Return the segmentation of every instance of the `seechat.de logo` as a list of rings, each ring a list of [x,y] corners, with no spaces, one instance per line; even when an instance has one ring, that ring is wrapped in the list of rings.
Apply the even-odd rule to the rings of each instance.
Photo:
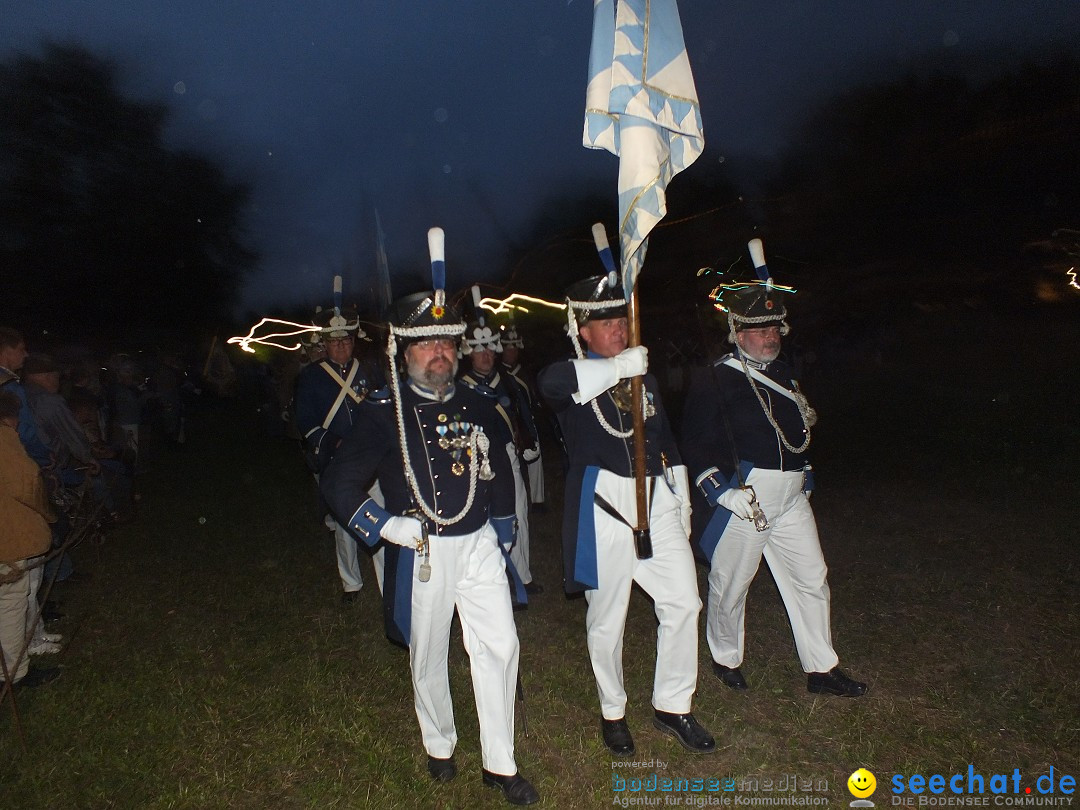
[[[876,790],[877,782],[873,773],[864,768],[859,768],[848,777],[847,784],[849,791],[855,799],[849,806],[855,808],[861,808],[874,807],[874,803],[868,799]]]

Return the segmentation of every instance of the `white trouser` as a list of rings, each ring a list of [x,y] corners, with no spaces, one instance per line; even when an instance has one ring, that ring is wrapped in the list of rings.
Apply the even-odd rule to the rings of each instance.
[[[785,605],[802,667],[805,672],[827,672],[838,664],[838,658],[832,646],[830,626],[830,591],[826,580],[827,568],[822,553],[812,509],[802,490],[803,472],[753,469],[747,479],[772,527],[757,533],[752,522],[731,516],[713,556],[709,578],[707,638],[714,661],[729,667],[741,666],[744,654],[744,623],[747,592],[764,555]]]
[[[479,722],[483,768],[496,774],[512,775],[517,772],[514,754],[514,702],[518,671],[519,644],[507,584],[505,563],[494,530],[486,523],[484,528],[467,535],[453,537],[430,535],[430,580],[420,583],[416,571],[422,558],[415,556],[412,588],[410,661],[415,707],[427,755],[446,759],[454,753],[457,740],[449,683],[448,662],[450,632],[455,606],[459,615],[464,645],[469,656],[474,696]]]
[[[514,444],[510,442],[507,446],[507,452],[510,459],[514,475],[515,487],[515,512],[518,523],[516,541],[510,552],[510,558],[524,585],[531,583],[533,578],[530,570],[529,504],[528,491],[525,484],[517,452]]]
[[[44,578],[44,565],[38,564],[29,570],[27,576],[29,583],[29,589],[26,610],[26,628],[33,627],[31,643],[45,642],[45,622],[40,616],[42,610],[38,597]],[[27,564],[32,561],[41,562],[41,560],[27,560]]]
[[[28,607],[32,598],[30,576],[26,572],[14,581],[0,585],[0,640],[6,672],[12,681],[18,681],[28,673],[29,657],[23,651],[27,644],[26,636],[30,617]],[[6,576],[23,569],[27,561],[20,561],[10,564],[0,563],[0,575]],[[0,681],[6,680],[3,670],[0,670]],[[18,667],[14,665],[21,656]]]
[[[631,529],[595,506],[596,552],[599,588],[586,591],[588,606],[586,621],[588,647],[604,719],[614,720],[624,717],[627,699],[623,683],[622,646],[631,591],[634,581],[652,598],[659,625],[657,632],[657,653],[652,700],[654,709],[678,714],[689,712],[697,683],[698,618],[701,608],[692,553],[681,519],[682,502],[661,478],[649,479],[654,489],[650,511],[653,557],[644,561],[637,558]],[[636,523],[636,501],[634,481],[602,470],[597,478],[597,490],[629,523]]]
[[[346,530],[328,515],[325,522],[328,527],[332,527],[334,532],[337,566],[344,593],[360,591],[363,585],[361,570],[361,558],[367,556],[359,551],[357,540]],[[381,595],[383,589],[383,550],[381,546],[372,557],[377,584]],[[377,481],[367,492],[380,506],[384,505],[381,490]]]
[[[543,503],[545,499],[544,472],[542,452],[534,461],[526,465],[527,473],[529,481],[529,495],[532,503]]]

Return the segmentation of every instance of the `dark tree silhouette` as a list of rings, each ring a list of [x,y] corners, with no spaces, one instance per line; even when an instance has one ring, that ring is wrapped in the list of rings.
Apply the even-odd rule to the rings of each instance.
[[[242,244],[241,216],[250,192],[247,186],[227,180],[221,168],[204,156],[167,150],[161,141],[167,114],[162,106],[124,98],[117,89],[116,67],[77,46],[46,44],[41,57],[21,54],[0,66],[0,261],[4,278],[0,320],[60,336],[157,334],[207,325],[228,316],[244,273],[254,265],[255,255]]]
[[[1080,62],[1063,57],[1040,64],[1031,63],[998,71],[996,77],[979,83],[943,71],[923,76],[913,74],[892,82],[853,89],[820,106],[801,126],[799,136],[771,190],[782,205],[773,205],[771,216],[802,236],[818,255],[852,259],[888,255],[966,255],[1008,252],[1032,237],[1077,221],[1080,185]]]

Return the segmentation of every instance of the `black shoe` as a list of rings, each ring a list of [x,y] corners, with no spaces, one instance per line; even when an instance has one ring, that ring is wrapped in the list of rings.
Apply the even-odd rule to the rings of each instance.
[[[529,582],[524,585],[524,589],[527,594],[534,595],[540,594],[544,591],[543,586],[538,583],[534,582]]]
[[[731,668],[713,661],[713,671],[717,678],[726,686],[734,690],[748,690],[748,685],[743,675],[738,667]]]
[[[357,602],[360,592],[358,591],[344,591],[341,596],[341,603],[344,605],[348,605]]]
[[[602,718],[602,734],[604,742],[611,752],[618,756],[627,756],[633,754],[635,750],[634,742],[625,719],[609,720]]]
[[[65,614],[58,611],[56,602],[52,600],[47,600],[42,608],[41,615],[44,622],[50,623],[58,620],[64,618]]]
[[[447,783],[454,779],[457,774],[456,764],[452,756],[448,758],[437,758],[429,755],[427,759],[427,766],[429,773],[435,781],[442,783]]]
[[[827,673],[808,673],[807,680],[807,690],[812,693],[827,694],[843,697],[858,697],[864,695],[867,690],[866,684],[849,678],[839,667],[835,667]]]
[[[519,772],[509,776],[492,773],[486,770],[482,770],[483,783],[485,786],[501,788],[508,802],[515,805],[529,805],[538,801],[540,796],[528,780],[521,776]]]
[[[692,714],[675,714],[655,710],[653,724],[658,729],[676,737],[683,746],[691,751],[699,753],[707,753],[715,751],[715,741],[711,734],[695,720]]]
[[[50,682],[61,676],[61,671],[58,667],[50,668],[45,668],[30,667],[26,676],[14,682],[15,687],[28,688],[33,688]],[[0,686],[5,682],[0,681]]]

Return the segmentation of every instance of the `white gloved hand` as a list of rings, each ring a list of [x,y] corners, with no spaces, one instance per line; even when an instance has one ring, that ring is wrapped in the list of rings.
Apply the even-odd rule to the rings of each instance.
[[[533,448],[527,448],[522,453],[523,460],[527,463],[531,463],[537,460],[540,455],[539,449]]]
[[[393,516],[388,518],[380,531],[380,537],[392,543],[408,548],[415,548],[422,536],[422,527],[420,521],[413,517],[401,516]]]
[[[726,508],[737,517],[748,520],[753,518],[752,496],[749,489],[733,487],[720,494],[717,498],[717,505]]]
[[[625,349],[620,353],[611,359],[614,365],[618,379],[624,379],[644,375],[648,369],[647,352],[647,346],[637,346]]]

